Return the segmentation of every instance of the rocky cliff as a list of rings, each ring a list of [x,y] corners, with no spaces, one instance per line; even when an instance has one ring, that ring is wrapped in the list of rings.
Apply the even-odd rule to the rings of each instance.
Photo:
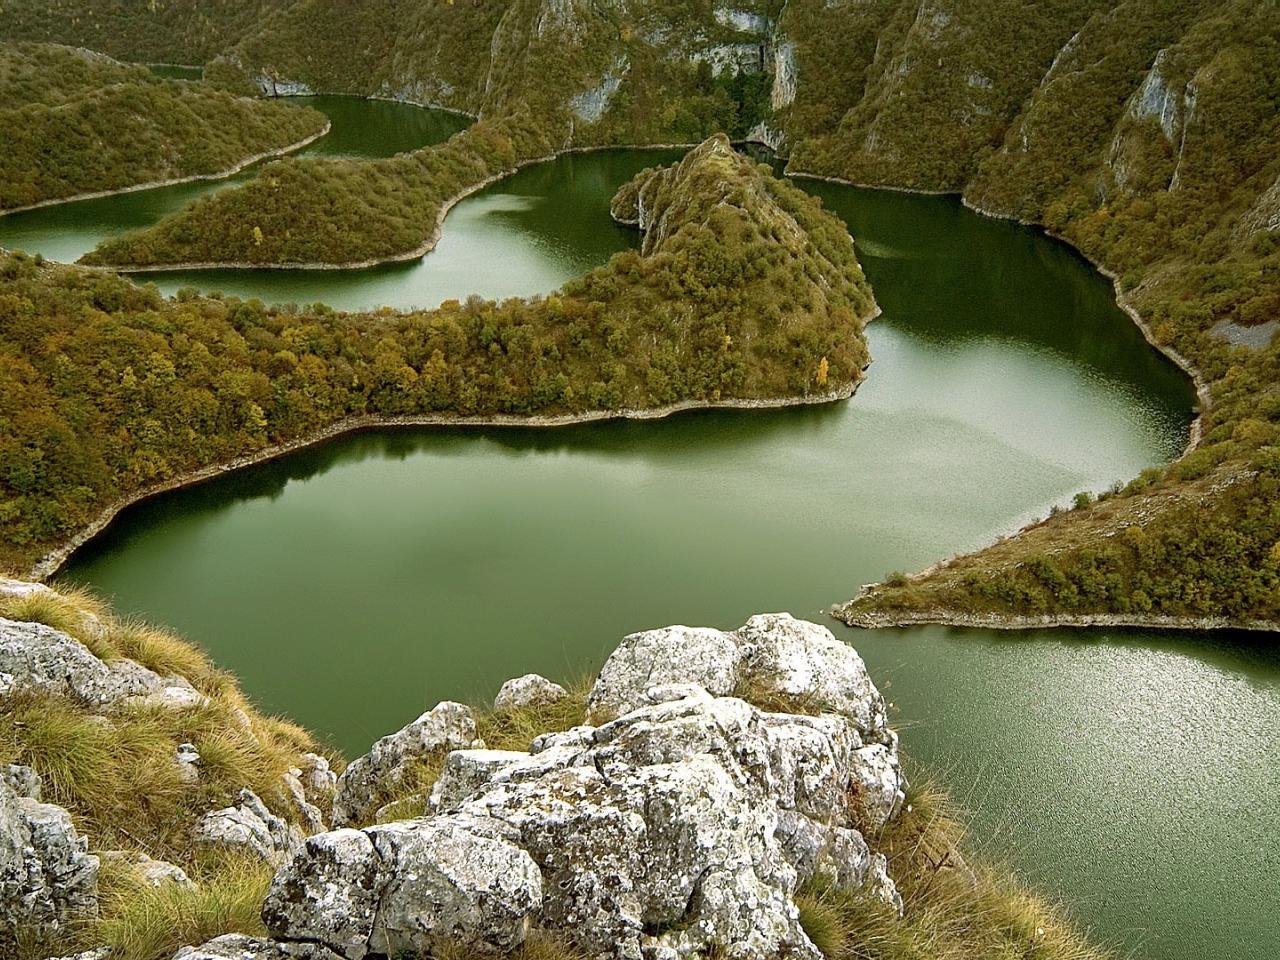
[[[781,614],[754,616],[736,631],[673,626],[624,637],[589,687],[571,690],[532,674],[506,682],[489,710],[442,702],[335,773],[298,732],[288,733],[253,710],[182,641],[123,624],[86,598],[12,580],[0,582],[0,746],[0,818],[0,947],[25,960],[82,952],[95,960],[361,960],[367,957],[509,956],[561,960],[590,957],[648,960],[725,956],[750,960],[842,958],[884,942],[915,943],[927,958],[938,942],[966,942],[983,956],[1038,946],[1058,956],[1099,960],[1046,906],[967,863],[935,793],[908,787],[887,705],[857,653],[823,627]],[[1032,912],[1032,929],[1011,928],[997,919],[1004,902]],[[115,785],[94,768],[105,761],[119,778]]]

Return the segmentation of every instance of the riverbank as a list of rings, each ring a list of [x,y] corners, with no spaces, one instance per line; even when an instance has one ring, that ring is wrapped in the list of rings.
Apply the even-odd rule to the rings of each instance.
[[[82,193],[62,198],[56,198],[16,208],[0,209],[0,217],[71,203],[139,192],[197,182],[224,180],[262,161],[284,156],[302,149],[327,135],[331,130],[331,122],[326,121],[322,129],[316,133],[289,145],[253,155],[241,161],[232,167],[220,172],[147,182],[117,189]]]
[[[1028,631],[1058,628],[1105,628],[1162,631],[1203,632],[1237,631],[1267,633],[1280,632],[1280,621],[1266,620],[1234,620],[1223,617],[1147,616],[1120,614],[1053,614],[1014,616],[999,614],[982,614],[942,609],[912,612],[908,614],[877,611],[850,612],[837,605],[830,609],[831,616],[848,626],[864,629],[880,629],[916,626],[940,626],[1009,631]]]
[[[661,144],[569,147],[559,151],[522,161],[509,168],[470,184],[442,202],[430,236],[419,246],[407,252],[357,261],[335,262],[292,262],[269,264],[240,261],[221,261],[147,265],[84,265],[127,275],[193,271],[242,270],[298,271],[356,271],[417,260],[431,253],[439,244],[447,216],[457,204],[485,188],[510,177],[528,167],[551,162],[568,155],[617,150],[657,151],[693,148],[696,144],[665,143]],[[393,98],[367,98],[403,102]]]
[[[121,512],[132,506],[160,495],[197,485],[235,471],[274,460],[346,435],[373,430],[433,427],[462,428],[509,428],[546,429],[615,420],[655,420],[686,412],[717,410],[781,409],[837,402],[853,397],[863,378],[829,393],[792,398],[685,401],[653,408],[586,411],[582,413],[526,417],[513,415],[474,416],[442,414],[394,416],[363,416],[346,419],[307,436],[267,447],[222,463],[212,465],[172,478],[119,498],[104,508],[94,520],[44,556],[26,573],[25,579],[42,582],[54,576],[79,548],[104,531]]]
[[[849,626],[867,629],[932,625],[1018,631],[1057,627],[1208,631],[1235,630],[1272,633],[1280,630],[1280,622],[1264,618],[1093,613],[1028,615],[987,612],[973,613],[942,606],[905,610],[854,610],[856,603],[891,585],[886,581],[865,584],[853,599],[830,607],[829,614]],[[1187,440],[1179,456],[1165,465],[1166,471],[1187,460],[1203,444],[1205,416],[1214,406],[1209,383],[1200,368],[1188,357],[1170,345],[1160,341],[1132,298],[1122,287],[1119,274],[1072,243],[1070,239],[1038,223],[986,209],[956,191],[936,191],[933,195],[956,196],[966,209],[988,218],[1014,222],[1034,229],[1067,246],[1111,282],[1116,304],[1132,320],[1147,344],[1175,365],[1194,386],[1197,401]],[[1007,545],[1049,521],[1049,517],[1023,525],[1019,530],[990,542],[988,546],[947,557],[915,573],[901,576],[896,583],[907,587],[924,582],[943,569],[995,547]],[[895,189],[861,184],[842,178],[788,171],[787,176],[873,189]],[[899,192],[927,194],[931,192],[905,189]]]

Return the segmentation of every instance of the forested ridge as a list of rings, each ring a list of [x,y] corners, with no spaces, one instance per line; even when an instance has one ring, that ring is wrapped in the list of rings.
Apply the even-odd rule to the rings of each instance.
[[[280,0],[256,23],[237,18],[247,3],[228,0],[221,22],[238,24],[217,58],[229,73],[303,81],[314,88],[390,95],[460,107],[485,118],[456,143],[376,165],[279,164],[248,187],[230,191],[95,252],[95,262],[252,261],[358,260],[412,250],[428,239],[433,214],[468,176],[482,177],[512,161],[573,145],[685,139],[719,129],[743,130],[779,146],[793,171],[873,184],[958,192],[982,211],[1044,224],[1115,275],[1155,341],[1198,368],[1211,393],[1201,447],[1170,470],[1149,472],[1095,506],[1085,501],[1029,532],[923,581],[894,582],[861,601],[857,609],[980,609],[994,614],[1119,612],[1127,615],[1271,617],[1276,603],[1277,528],[1267,481],[1277,430],[1275,322],[1280,314],[1276,245],[1280,218],[1280,9],[1275,0],[1049,0],[880,0],[835,6],[813,0],[728,7],[645,2],[571,3],[487,0],[470,8],[386,0],[353,6],[329,0]],[[72,30],[54,0],[9,0],[24,9],[24,30]],[[145,19],[124,2],[114,12],[124,45],[140,36]],[[1117,534],[1121,513],[1147,540]]]
[[[161,79],[144,67],[122,64],[98,53],[50,44],[0,43],[0,194],[0,211],[88,193],[109,191],[166,180],[220,174],[255,155],[284,148],[323,131],[328,120],[318,111],[286,103],[243,98],[205,84]]]
[[[662,202],[669,211],[660,234],[543,299],[449,302],[430,312],[341,314],[319,306],[300,310],[192,295],[171,299],[112,274],[44,263],[18,253],[4,256],[0,280],[0,565],[21,571],[94,518],[107,504],[175,476],[309,434],[352,416],[539,414],[657,407],[684,401],[824,396],[857,383],[869,359],[861,329],[875,306],[844,225],[812,198],[744,158],[719,137],[692,151],[664,180]]]

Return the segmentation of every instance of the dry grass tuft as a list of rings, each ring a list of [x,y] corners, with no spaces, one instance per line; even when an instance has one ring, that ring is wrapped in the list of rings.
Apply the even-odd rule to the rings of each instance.
[[[837,890],[814,885],[797,894],[803,927],[828,960],[1108,960],[1110,954],[1089,944],[1061,912],[1024,887],[1012,874],[968,864],[959,848],[966,832],[962,821],[942,792],[930,784],[911,791],[910,806],[873,841],[890,859],[890,870],[904,899],[905,915],[901,918],[862,891]]]

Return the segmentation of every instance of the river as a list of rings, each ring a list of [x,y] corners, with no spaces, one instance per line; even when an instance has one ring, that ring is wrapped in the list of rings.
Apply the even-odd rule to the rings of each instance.
[[[554,430],[403,430],[351,436],[134,507],[74,557],[66,575],[112,596],[120,610],[167,623],[204,645],[266,709],[289,715],[354,755],[440,699],[485,700],[505,678],[533,670],[561,679],[593,669],[626,632],[678,622],[734,627],[755,611],[786,610],[826,622],[861,651],[891,702],[914,768],[938,776],[972,813],[979,846],[1068,903],[1098,937],[1148,960],[1269,959],[1280,953],[1280,654],[1246,637],[1057,630],[1015,635],[937,628],[857,633],[823,619],[826,606],[893,570],[911,570],[1011,531],[1082,490],[1098,491],[1176,456],[1185,442],[1194,395],[1184,377],[1150,348],[1114,302],[1110,285],[1072,251],[1032,230],[975,216],[955,201],[798,181],[848,222],[885,315],[868,329],[874,365],[854,400],[819,409],[686,414],[663,422],[602,424]],[[640,167],[670,159],[671,152],[612,151],[566,157],[529,168],[456,206],[437,250],[422,261],[352,273],[222,272],[155,276],[167,292],[186,286],[348,308],[426,306],[475,293],[494,298],[547,292],[637,239],[606,215],[611,192]],[[0,219],[0,243],[67,257],[87,250],[103,236],[150,220],[212,184],[110,198]],[[397,104],[327,100],[335,131],[312,150],[377,155],[446,135],[458,119]],[[434,132],[405,135],[406,110],[440,121]]]

